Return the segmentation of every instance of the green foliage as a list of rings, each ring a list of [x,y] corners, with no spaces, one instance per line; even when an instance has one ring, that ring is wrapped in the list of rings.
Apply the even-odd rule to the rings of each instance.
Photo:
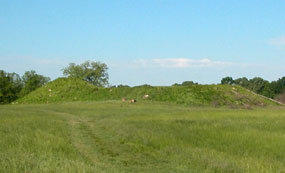
[[[282,93],[285,89],[285,77],[282,78],[276,81],[268,82],[270,81],[265,80],[260,77],[256,77],[252,79],[249,80],[245,77],[232,80],[232,77],[227,77],[222,79],[222,84],[228,84],[233,85],[231,84],[239,85],[250,90],[254,92],[265,96],[270,98],[274,98],[277,95]]]
[[[221,84],[226,84],[230,85],[234,84],[234,81],[232,77],[226,77],[221,80]]]
[[[152,101],[169,102],[187,105],[199,105],[222,106],[242,107],[255,105],[264,106],[268,104],[273,104],[265,99],[264,99],[249,92],[241,87],[234,87],[227,85],[194,85],[190,86],[156,87],[145,85],[133,87],[102,88],[98,87],[79,79],[65,78],[61,78],[49,83],[17,101],[20,103],[56,103],[70,101],[86,101],[121,100],[122,98],[131,99],[135,99],[139,101]],[[149,98],[143,99],[143,95],[149,95]]]
[[[122,103],[121,101],[105,101],[103,102],[78,102],[63,104],[35,105],[10,105],[0,106],[0,172],[124,172],[249,172],[253,173],[270,172],[284,172],[285,152],[284,148],[285,142],[284,133],[285,115],[285,109],[281,107],[256,108],[251,110],[240,109],[187,107],[168,103],[146,102],[139,102],[135,104]]]
[[[285,77],[284,77],[280,78],[280,79],[276,81],[276,93],[280,93],[279,94],[283,92],[285,89]]]
[[[118,88],[127,87],[131,87],[130,86],[121,84],[116,87]]]
[[[69,66],[63,69],[63,74],[68,77],[81,79],[91,83],[92,84],[96,86],[102,87],[108,85],[108,81],[109,77],[107,72],[108,68],[106,64],[99,62],[93,62],[87,61],[79,65],[77,65],[74,63],[70,63]]]
[[[11,102],[17,99],[22,88],[22,84],[21,79],[18,74],[14,73],[6,73],[5,71],[1,70],[0,71],[0,104],[10,103]]]
[[[24,96],[38,88],[42,86],[51,80],[49,79],[51,78],[40,75],[35,72],[36,71],[31,70],[32,71],[27,71],[22,77],[22,81],[24,86],[22,90],[21,91],[21,96]]]
[[[271,83],[271,87],[274,91],[276,93],[275,95],[275,99],[276,99],[281,102],[285,104],[285,77],[282,78],[276,81],[274,81]]]
[[[257,93],[262,93],[263,89],[264,91],[265,85],[267,85],[269,82],[265,80],[260,77],[256,77],[254,78],[249,80],[250,84],[249,89]]]
[[[182,84],[182,86],[188,86],[197,85],[199,83],[195,83],[192,81],[184,81]]]
[[[188,86],[197,85],[199,84],[192,81],[183,81],[185,82],[181,82],[183,83],[181,84],[176,83],[171,86]]]
[[[274,98],[275,94],[274,92],[274,88],[272,86],[269,82],[265,82],[263,89],[260,91],[260,94],[270,98]]]
[[[0,70],[0,104],[3,104],[10,103],[15,100],[31,92],[47,83],[50,79],[41,75],[35,73],[37,72],[34,71],[28,71],[24,74],[22,78],[17,74],[15,73],[7,73],[2,70]]]
[[[234,84],[239,85],[245,88],[249,88],[250,84],[250,81],[245,77],[241,77],[243,78],[238,78],[234,80]]]

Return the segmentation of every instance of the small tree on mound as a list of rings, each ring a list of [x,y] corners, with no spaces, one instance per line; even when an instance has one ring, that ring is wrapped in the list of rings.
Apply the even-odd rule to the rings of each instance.
[[[106,64],[99,62],[93,62],[87,61],[79,65],[77,65],[74,63],[70,63],[69,66],[63,69],[63,73],[65,76],[82,79],[93,84],[94,85],[100,87],[107,86],[108,84],[109,76],[107,72],[108,68]]]

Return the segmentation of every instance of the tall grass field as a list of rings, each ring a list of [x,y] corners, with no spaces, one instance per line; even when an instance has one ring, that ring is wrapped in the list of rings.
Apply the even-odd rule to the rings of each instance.
[[[220,108],[180,105],[174,103],[142,101],[134,104],[118,101],[92,101],[88,102],[72,102],[51,104],[7,105],[0,106],[0,172],[110,172],[249,172],[285,172],[285,108],[281,106],[254,107],[250,109],[219,107]]]

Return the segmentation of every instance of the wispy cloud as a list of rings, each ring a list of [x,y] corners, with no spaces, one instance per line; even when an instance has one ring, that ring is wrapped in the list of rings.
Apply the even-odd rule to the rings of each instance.
[[[119,61],[121,62],[113,62],[112,66],[110,67],[121,68],[178,68],[184,68],[199,67],[203,68],[204,67],[228,67],[236,65],[245,65],[227,61],[216,61],[208,59],[201,59],[181,58],[154,58],[152,59],[138,59],[131,61],[125,62]]]
[[[151,62],[161,67],[179,68],[196,67],[208,67],[225,66],[230,66],[234,64],[235,63],[223,61],[215,61],[208,59],[199,59],[181,58],[167,58],[165,59],[152,59],[152,61]]]
[[[269,40],[269,44],[279,48],[283,48],[281,49],[285,48],[285,36],[280,36],[282,37],[272,38]]]

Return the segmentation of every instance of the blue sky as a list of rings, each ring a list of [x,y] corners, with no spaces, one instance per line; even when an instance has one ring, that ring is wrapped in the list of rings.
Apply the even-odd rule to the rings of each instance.
[[[218,83],[222,77],[227,76],[240,77],[245,76],[249,78],[259,76],[271,81],[285,75],[285,0],[279,0],[215,0],[194,0],[183,1],[179,0],[87,0],[83,1],[63,0],[51,0],[47,1],[37,0],[0,0],[0,68],[8,72],[16,72],[20,74],[32,69],[43,75],[49,76],[53,79],[62,76],[61,70],[71,62],[81,63],[87,60],[105,62],[109,67],[110,83],[115,84],[121,84],[138,85],[147,83],[154,85],[167,85],[188,80],[192,80],[201,83]]]

